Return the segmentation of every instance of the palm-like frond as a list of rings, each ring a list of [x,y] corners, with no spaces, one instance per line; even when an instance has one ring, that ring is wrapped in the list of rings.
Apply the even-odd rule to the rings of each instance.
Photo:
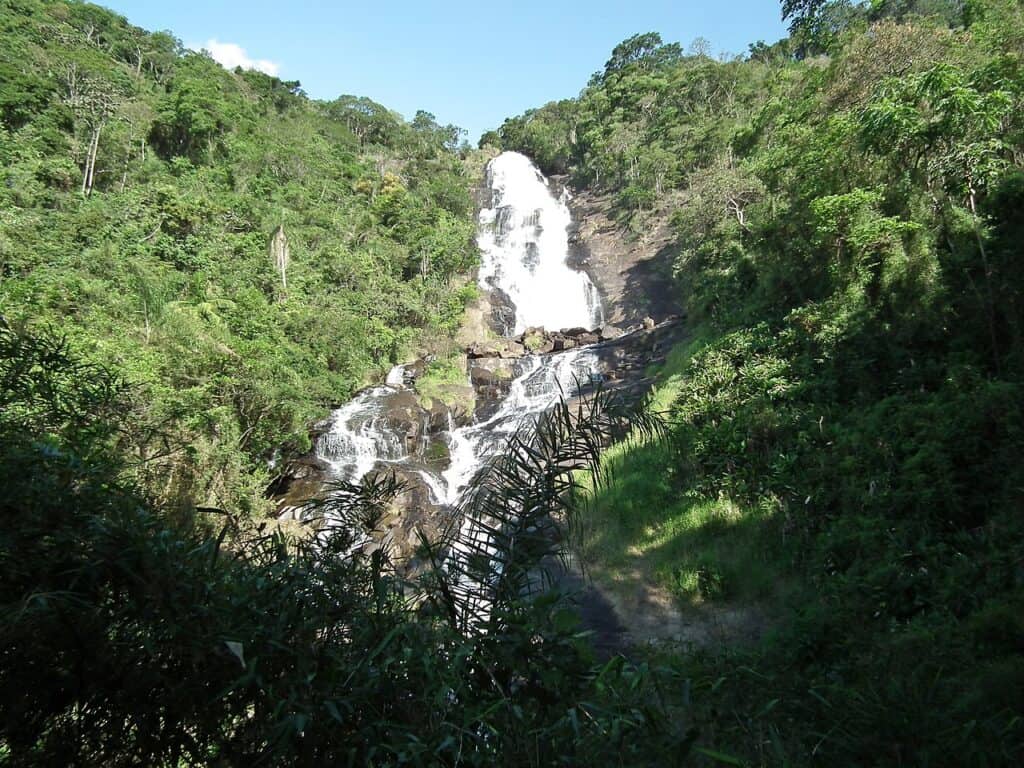
[[[330,481],[325,484],[321,498],[307,500],[302,506],[302,517],[322,519],[322,523],[317,539],[317,546],[328,548],[335,553],[349,552],[370,534],[378,529],[381,521],[395,497],[407,487],[404,481],[398,480],[393,472],[382,473],[372,472],[356,483],[339,480]]]
[[[662,434],[664,421],[643,402],[631,401],[621,393],[600,388],[584,396],[579,393],[573,402],[562,397],[557,405],[537,418],[526,421],[508,441],[504,450],[480,469],[464,496],[443,541],[449,552],[438,575],[442,587],[435,595],[462,632],[491,631],[500,620],[500,608],[550,586],[556,574],[552,562],[566,567],[566,534],[574,529],[580,472],[588,472],[594,484],[602,483],[601,451],[606,445],[629,434],[646,437]]]

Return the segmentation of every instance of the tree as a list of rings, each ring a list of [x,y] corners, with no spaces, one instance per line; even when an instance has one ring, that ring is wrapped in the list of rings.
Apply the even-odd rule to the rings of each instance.
[[[822,8],[833,0],[782,0],[782,19],[790,21],[790,31],[792,35],[800,30],[810,27]]]
[[[643,70],[649,70],[676,62],[682,57],[682,49],[678,43],[664,44],[660,35],[655,32],[634,35],[618,44],[613,50],[611,58],[606,62],[604,70],[598,80],[602,82],[631,67],[637,67]]]
[[[376,102],[365,97],[343,95],[326,105],[326,113],[332,119],[343,123],[357,138],[361,144],[368,143],[389,146],[396,140],[400,132],[402,121],[399,115]]]
[[[244,111],[237,99],[227,95],[223,86],[223,79],[230,76],[208,57],[198,54],[188,54],[178,66],[168,90],[157,105],[157,115],[150,132],[150,140],[161,155],[166,158],[181,156],[196,161],[208,159],[216,148],[218,140],[230,129],[239,127]]]

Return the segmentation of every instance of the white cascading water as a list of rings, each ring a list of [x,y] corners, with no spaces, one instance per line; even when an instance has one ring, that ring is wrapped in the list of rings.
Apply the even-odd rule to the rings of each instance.
[[[452,431],[449,438],[450,466],[443,474],[445,494],[434,499],[435,503],[454,505],[483,462],[499,451],[525,420],[536,416],[554,406],[562,395],[571,396],[575,391],[578,383],[585,383],[597,364],[597,356],[583,347],[559,354],[526,357],[521,361],[524,369],[511,383],[509,392],[493,415],[485,421]]]
[[[386,396],[395,392],[395,387],[390,385],[371,388],[363,391],[347,404],[333,412],[331,428],[317,440],[316,449],[318,457],[329,463],[335,477],[350,482],[357,482],[380,461],[391,462],[401,461],[406,455],[404,438],[388,427],[385,418]]]
[[[569,253],[568,232],[571,222],[567,188],[558,199],[551,193],[547,180],[527,157],[515,152],[505,152],[493,159],[487,167],[487,183],[491,193],[491,207],[482,209],[479,215],[478,244],[482,253],[479,280],[482,289],[497,288],[506,294],[515,306],[515,326],[510,335],[519,334],[529,327],[544,327],[550,330],[584,327],[590,329],[598,327],[604,320],[598,291],[586,274],[572,269],[567,263]]]
[[[492,205],[480,212],[478,238],[481,255],[480,281],[483,287],[500,289],[515,305],[514,336],[528,327],[544,327],[553,330],[576,327],[594,328],[602,324],[603,312],[598,292],[586,274],[568,267],[568,228],[572,220],[566,203],[568,192],[556,199],[542,174],[525,155],[507,151],[493,159],[486,170]],[[441,473],[410,463],[409,468],[423,478],[434,504],[454,506],[484,461],[498,452],[510,436],[525,422],[553,406],[563,394],[568,395],[596,369],[597,356],[585,347],[560,353],[524,357],[518,362],[519,370],[498,410],[485,421],[460,428],[450,427],[446,437],[450,455],[450,467]],[[317,440],[317,455],[330,464],[336,477],[355,483],[379,463],[403,464],[409,461],[405,438],[389,426],[386,417],[388,399],[404,388],[404,367],[396,366],[388,375],[385,385],[365,390],[347,404],[333,412],[331,429]]]

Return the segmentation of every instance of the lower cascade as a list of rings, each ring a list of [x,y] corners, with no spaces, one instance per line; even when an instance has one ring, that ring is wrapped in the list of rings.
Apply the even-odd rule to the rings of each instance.
[[[484,414],[459,427],[448,413],[445,425],[409,424],[416,418],[424,419],[414,392],[407,386],[404,366],[394,367],[383,385],[369,388],[332,413],[330,428],[316,442],[316,453],[336,478],[355,483],[372,470],[391,468],[420,477],[429,491],[431,505],[454,507],[483,463],[499,451],[510,436],[525,422],[552,407],[563,396],[571,395],[597,371],[597,356],[586,345],[548,354],[527,354],[509,363],[507,393]],[[600,297],[588,276],[568,266],[568,228],[571,223],[564,192],[556,198],[545,178],[527,157],[510,151],[493,158],[486,171],[491,203],[479,215],[478,243],[481,250],[480,282],[483,289],[501,291],[514,308],[514,320],[501,329],[508,338],[528,327],[594,329],[604,318]],[[431,441],[443,441],[448,466],[433,466],[422,458]]]

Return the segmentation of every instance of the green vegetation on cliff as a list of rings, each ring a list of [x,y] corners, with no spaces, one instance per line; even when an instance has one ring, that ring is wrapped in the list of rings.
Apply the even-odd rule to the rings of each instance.
[[[308,448],[307,424],[415,347],[452,334],[472,289],[459,278],[476,262],[469,183],[455,150],[461,133],[421,112],[411,123],[369,99],[344,96],[326,104],[307,99],[299,85],[252,71],[227,71],[205,55],[188,52],[169,34],[140,31],[112,12],[85,3],[2,0],[0,10],[0,311],[12,326],[58,329],[94,361],[113,367],[135,385],[135,415],[126,434],[138,469],[162,503],[185,508],[195,503],[234,508],[256,507],[275,451]]]
[[[578,184],[614,191],[622,224],[640,232],[656,221],[670,221],[675,233],[674,273],[697,335],[662,373],[658,398],[674,422],[667,444],[616,450],[606,460],[617,482],[596,497],[583,552],[609,572],[639,572],[672,591],[685,606],[756,605],[773,616],[768,639],[755,648],[684,657],[680,662],[698,682],[697,705],[716,747],[756,764],[887,765],[1013,765],[1024,759],[1024,519],[1024,276],[1024,6],[1017,0],[977,0],[961,3],[789,3],[795,37],[773,46],[757,44],[744,59],[717,61],[644,34],[625,41],[579,96],[510,119],[485,141],[533,154],[549,169],[571,173]]]

